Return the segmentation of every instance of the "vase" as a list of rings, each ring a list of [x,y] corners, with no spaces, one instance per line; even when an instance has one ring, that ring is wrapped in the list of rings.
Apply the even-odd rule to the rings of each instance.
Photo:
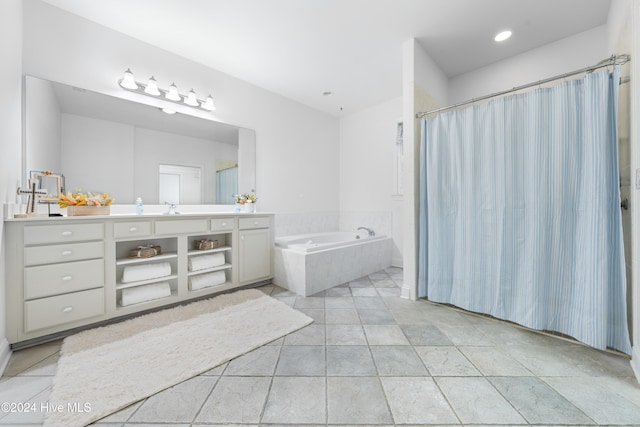
[[[245,203],[243,206],[243,212],[247,213],[251,213],[255,212],[255,204],[253,203]]]
[[[102,215],[110,215],[110,206],[67,206],[67,216],[79,216]]]

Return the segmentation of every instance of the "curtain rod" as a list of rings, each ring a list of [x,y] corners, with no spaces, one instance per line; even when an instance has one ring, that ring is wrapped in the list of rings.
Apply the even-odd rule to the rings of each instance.
[[[459,103],[429,111],[416,113],[416,118],[421,118],[430,114],[438,113],[465,105],[484,100],[514,92],[520,90],[536,86],[550,82],[583,73],[588,73],[600,68],[612,65],[623,65],[630,61],[630,55],[626,54],[614,55],[606,59],[599,62],[595,65],[559,75],[545,79],[512,88],[512,89],[494,93]]]

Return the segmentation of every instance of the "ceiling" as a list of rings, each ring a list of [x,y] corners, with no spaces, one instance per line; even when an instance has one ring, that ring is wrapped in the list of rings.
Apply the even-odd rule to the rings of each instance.
[[[402,95],[402,43],[414,37],[446,74],[452,77],[606,23],[611,0],[90,0],[45,0],[46,2],[143,41],[333,115],[341,116]],[[499,45],[493,41],[494,34],[503,29],[513,30],[513,37]]]

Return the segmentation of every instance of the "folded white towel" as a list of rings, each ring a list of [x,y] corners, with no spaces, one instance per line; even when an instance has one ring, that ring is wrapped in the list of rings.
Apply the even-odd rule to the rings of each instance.
[[[121,293],[120,305],[125,306],[153,300],[170,296],[171,292],[170,284],[167,282],[159,282],[161,283],[156,283],[128,288],[122,290]]]
[[[188,271],[194,271],[206,269],[224,265],[225,263],[225,257],[223,253],[213,253],[215,254],[202,255],[189,257],[188,264]]]
[[[190,289],[193,291],[205,288],[222,284],[226,283],[226,276],[224,270],[214,272],[196,275],[190,277],[189,280]]]
[[[163,277],[171,275],[171,265],[167,262],[162,263],[155,263],[126,266],[123,271],[122,283],[128,283],[137,281],[146,280]]]

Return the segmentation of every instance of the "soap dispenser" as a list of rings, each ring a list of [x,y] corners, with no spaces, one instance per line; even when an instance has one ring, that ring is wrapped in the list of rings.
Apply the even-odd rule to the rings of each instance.
[[[135,203],[136,215],[142,215],[144,211],[144,208],[142,199],[139,197],[138,196]]]

